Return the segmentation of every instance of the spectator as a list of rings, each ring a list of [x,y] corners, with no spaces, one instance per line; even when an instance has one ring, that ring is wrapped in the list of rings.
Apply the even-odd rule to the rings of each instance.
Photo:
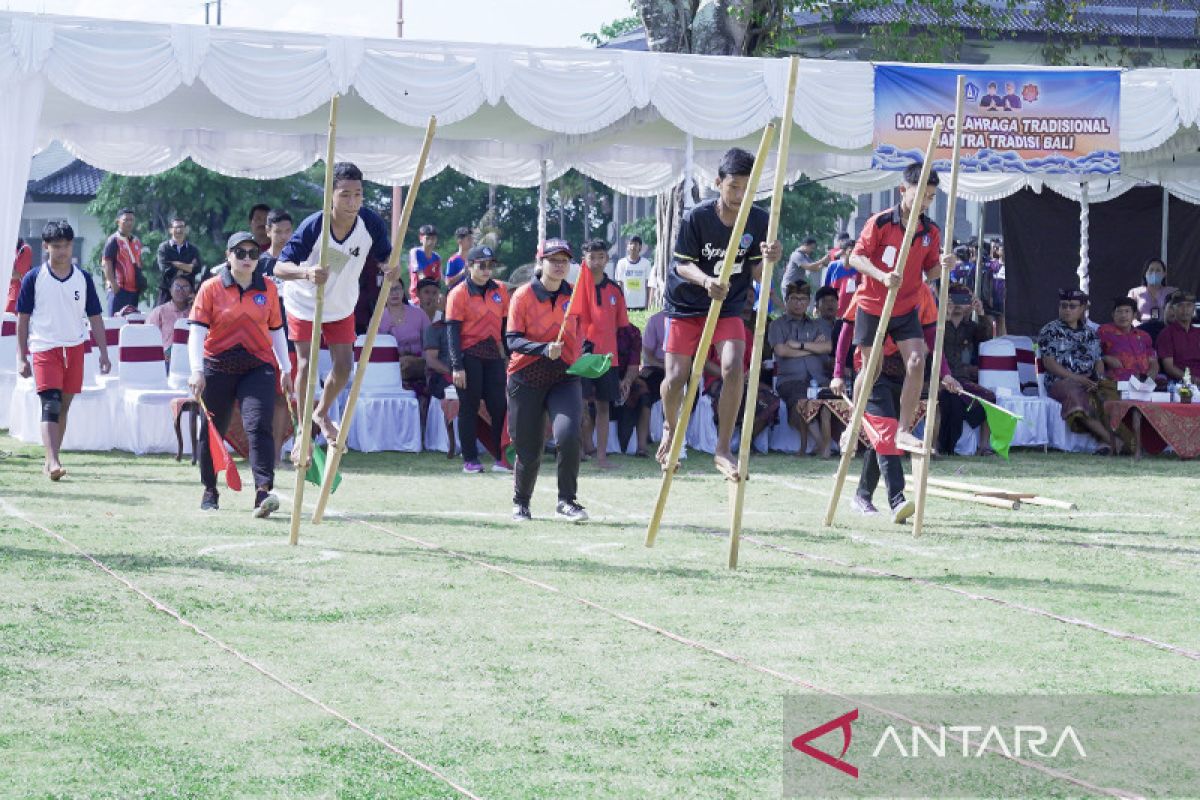
[[[977,383],[979,376],[978,360],[980,343],[991,339],[991,326],[971,319],[968,313],[972,311],[982,315],[983,305],[981,300],[973,297],[969,288],[961,284],[953,284],[948,288],[949,302],[944,338],[943,357],[951,375],[969,392],[990,402],[996,402],[995,394]],[[989,445],[989,432],[983,407],[971,398],[962,396],[959,392],[941,388],[939,396],[940,413],[937,422],[937,451],[943,455],[954,455],[965,424],[980,429],[977,448],[977,455],[994,455]]]
[[[950,272],[950,282],[969,286],[973,285],[975,264],[971,262],[971,247],[960,245],[954,248],[955,263]]]
[[[90,337],[99,349],[100,372],[106,375],[110,369],[105,332],[101,318],[102,309],[91,277],[72,263],[74,232],[66,221],[46,223],[42,237],[48,262],[24,275],[17,300],[17,323],[16,338],[18,373],[23,378],[33,377],[41,408],[41,436],[45,451],[43,472],[52,481],[58,481],[67,474],[60,461],[60,450],[65,433],[68,413],[73,397],[82,390],[85,342]]]
[[[21,282],[26,274],[32,269],[33,255],[31,247],[18,237],[16,245],[15,256],[7,297],[7,301],[4,310],[9,313],[15,313]]]
[[[839,312],[839,302],[838,291],[830,286],[823,286],[814,294],[813,301],[815,318],[829,323],[831,327],[831,342],[836,343],[842,322]]]
[[[1133,377],[1154,379],[1159,374],[1159,365],[1153,341],[1149,333],[1133,326],[1137,308],[1135,299],[1126,297],[1115,300],[1113,312],[1113,322],[1102,325],[1097,332],[1107,373],[1115,381],[1125,381]]]
[[[648,404],[646,414],[647,422],[649,418],[649,408],[661,400],[661,385],[665,376],[665,352],[667,317],[665,310],[660,310],[648,318],[642,337],[641,352],[641,366],[638,377],[646,384]]]
[[[816,273],[831,262],[829,253],[817,259],[812,258],[818,242],[814,237],[808,237],[797,249],[792,252],[782,278],[782,285],[786,287],[799,282],[808,282],[808,273]]]
[[[418,285],[427,279],[432,280],[439,286],[442,277],[441,256],[435,251],[438,241],[438,234],[435,226],[428,224],[420,226],[419,237],[420,246],[412,248],[409,253],[410,293],[410,298],[413,302],[417,302]]]
[[[785,314],[773,321],[768,328],[768,341],[772,349],[775,366],[776,389],[786,406],[789,424],[799,432],[801,444],[798,455],[807,455],[809,424],[818,413],[812,413],[819,409],[820,453],[822,458],[830,457],[831,425],[828,408],[816,401],[815,387],[827,388],[830,380],[830,354],[833,348],[833,326],[828,320],[811,318],[807,314],[811,291],[805,282],[789,284],[785,288]]]
[[[444,298],[440,289],[440,284],[433,278],[423,278],[418,281],[416,288],[416,301],[418,306],[433,323],[443,319]]]
[[[170,286],[170,301],[157,306],[149,312],[145,324],[157,327],[162,336],[165,359],[169,365],[174,336],[175,322],[189,316],[193,298],[193,291],[191,282],[186,274],[176,274]]]
[[[983,303],[985,313],[992,318],[996,337],[1006,336],[1005,297],[1006,270],[1004,260],[1003,243],[997,240],[991,243],[991,256],[986,263],[986,270],[984,274],[984,289],[990,280],[990,291],[981,291],[981,299]]]
[[[474,237],[470,228],[464,226],[456,229],[455,235],[459,250],[447,260],[445,274],[446,284],[448,292],[465,279],[467,275],[468,256],[474,245]]]
[[[602,469],[612,469],[618,466],[608,459],[607,448],[612,406],[628,393],[631,384],[636,375],[636,370],[625,369],[623,376],[617,350],[617,330],[630,324],[623,294],[619,286],[606,275],[605,270],[609,263],[607,242],[602,239],[593,239],[584,246],[584,266],[590,270],[595,286],[594,297],[583,300],[595,305],[583,330],[584,349],[599,355],[609,355],[613,358],[611,368],[597,379],[584,378],[582,387],[585,406],[581,428],[585,452],[592,454],[592,432],[594,428],[596,466]],[[595,406],[594,427],[591,423],[588,406],[592,402]]]
[[[1039,333],[1038,343],[1045,369],[1044,379],[1048,394],[1061,404],[1061,415],[1072,431],[1090,433],[1100,444],[1097,453],[1110,454],[1115,441],[1104,420],[1103,405],[1106,400],[1119,398],[1114,382],[1106,381],[1099,338],[1084,322],[1089,300],[1085,292],[1073,290],[1060,290],[1059,318],[1045,325]]]
[[[285,246],[293,234],[293,220],[289,213],[282,209],[273,209],[268,212],[266,223],[266,229],[269,242],[269,246],[261,252],[258,264],[258,270],[266,276],[273,277],[275,266],[279,259]]]
[[[286,328],[288,319],[283,302],[283,281],[274,276],[275,267],[284,248],[294,232],[292,218],[286,210],[276,208],[269,211],[266,218],[266,229],[270,244],[269,248],[261,253],[256,268],[258,273],[274,281],[279,294],[281,317]],[[274,452],[278,463],[283,448],[283,444],[294,432],[291,425],[292,412],[291,387],[285,388],[280,384],[280,390],[277,394],[275,411],[272,426],[275,443]],[[287,347],[293,374],[296,367],[295,343],[288,339]]]
[[[430,319],[420,308],[409,304],[403,285],[397,282],[390,286],[378,333],[394,336],[399,354],[403,384],[406,388],[415,389],[415,385],[424,381],[426,364],[423,351],[424,333],[431,323]]]
[[[249,230],[253,234],[255,243],[259,246],[260,252],[267,250],[271,244],[268,229],[268,220],[270,209],[268,205],[260,203],[252,207],[248,215]]]
[[[648,457],[648,438],[650,411],[653,401],[650,396],[649,386],[642,376],[641,355],[643,344],[641,333],[635,325],[630,324],[617,329],[617,353],[619,361],[624,366],[627,378],[630,374],[635,375],[612,412],[617,422],[617,433],[620,452],[626,452],[630,435],[636,431],[637,438],[634,456],[642,458]]]
[[[459,402],[456,395],[448,399],[446,393],[447,387],[452,387],[452,371],[449,366],[449,353],[445,321],[438,321],[430,324],[423,334],[423,343],[426,372],[425,380],[428,397],[423,399],[422,420],[427,412],[429,397],[436,399],[441,403],[446,427],[448,448],[448,458],[453,458],[456,451],[455,442],[454,421],[458,415]]]
[[[1177,289],[1166,285],[1167,273],[1165,262],[1158,258],[1150,258],[1145,264],[1143,285],[1130,290],[1128,296],[1136,302],[1138,321],[1143,323],[1162,318],[1166,308]]]
[[[124,208],[118,212],[116,219],[117,229],[107,240],[103,252],[102,260],[109,303],[109,316],[115,316],[128,305],[137,308],[140,291],[146,281],[141,269],[142,243],[133,233],[136,219],[132,209]]]
[[[1194,381],[1200,378],[1200,327],[1196,323],[1195,295],[1178,290],[1170,299],[1172,322],[1165,327],[1158,337],[1156,345],[1163,372],[1172,380],[1178,381],[1183,378],[1185,370],[1190,370]]]
[[[202,271],[202,267],[199,250],[188,240],[188,226],[185,220],[176,216],[171,222],[169,230],[170,236],[159,245],[155,259],[160,272],[160,283],[156,306],[161,306],[173,300],[172,287],[176,275],[185,277],[194,293],[196,282]]]
[[[615,272],[615,279],[622,289],[629,309],[644,309],[648,304],[647,283],[651,266],[648,259],[642,259],[643,241],[639,236],[632,236],[628,242],[626,256],[618,261]]]
[[[481,400],[487,410],[491,442],[485,443],[490,451],[499,455],[492,469],[497,472],[509,472],[501,451],[501,431],[507,414],[504,339],[505,322],[509,309],[508,289],[492,278],[496,257],[489,246],[474,247],[468,254],[468,273],[466,279],[448,295],[445,322],[452,380],[459,393],[462,412],[459,417],[459,434],[464,473],[482,474],[477,445],[477,422]]]

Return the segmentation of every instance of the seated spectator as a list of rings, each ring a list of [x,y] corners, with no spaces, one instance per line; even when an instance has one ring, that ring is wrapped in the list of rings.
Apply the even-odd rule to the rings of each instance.
[[[1061,404],[1061,415],[1072,431],[1090,434],[1101,444],[1096,453],[1111,454],[1115,441],[1105,421],[1103,405],[1106,400],[1118,399],[1115,382],[1104,380],[1105,373],[1099,338],[1084,320],[1090,299],[1082,290],[1060,290],[1059,319],[1046,324],[1039,333],[1038,343],[1045,369],[1044,378],[1048,395]]]
[[[415,384],[424,380],[426,363],[424,357],[423,337],[425,331],[431,324],[429,317],[418,308],[408,303],[404,287],[398,283],[393,283],[390,288],[379,328],[380,333],[393,336],[396,340],[400,358],[402,377],[405,387],[413,389]]]
[[[1133,326],[1136,313],[1136,301],[1128,297],[1115,300],[1113,312],[1113,322],[1102,325],[1097,333],[1101,343],[1102,356],[1109,376],[1116,381],[1128,380],[1132,377],[1153,379],[1159,372],[1159,365],[1152,338],[1149,333]]]
[[[1177,381],[1182,380],[1185,371],[1190,369],[1193,381],[1200,379],[1200,327],[1195,322],[1196,311],[1194,295],[1184,292],[1176,292],[1170,300],[1172,322],[1166,326],[1158,337],[1156,345],[1163,372],[1172,380]]]
[[[821,434],[820,451],[822,459],[830,456],[831,434],[830,411],[819,403],[810,388],[828,388],[830,377],[833,325],[824,319],[813,319],[807,315],[811,290],[806,283],[792,283],[785,288],[785,314],[773,321],[768,328],[768,341],[772,349],[775,366],[776,390],[786,407],[789,424],[799,432],[801,444],[798,455],[807,455],[809,423],[818,415]]]
[[[423,281],[428,279],[440,286],[442,275],[441,256],[435,251],[438,241],[438,234],[436,228],[428,224],[420,226],[419,233],[420,246],[412,248],[409,253],[410,295],[410,300],[417,303],[419,286]]]
[[[426,368],[425,380],[426,396],[419,397],[422,419],[426,416],[430,397],[440,401],[446,425],[448,445],[448,458],[453,459],[456,453],[456,437],[453,425],[460,407],[456,389],[448,400],[446,393],[447,387],[453,388],[452,371],[449,365],[449,344],[445,321],[432,322],[424,331],[422,345]]]
[[[1165,310],[1171,298],[1178,289],[1167,286],[1166,265],[1160,258],[1151,258],[1146,262],[1143,285],[1130,290],[1128,296],[1137,303],[1137,318],[1142,323],[1163,318]]]
[[[824,286],[817,290],[813,297],[814,317],[829,323],[832,331],[831,342],[836,343],[842,322],[839,316],[839,299],[837,289],[830,286]]]
[[[442,295],[438,281],[425,277],[418,282],[415,292],[416,303],[432,323],[443,319],[444,296]]]
[[[635,325],[629,324],[617,329],[617,363],[621,364],[625,377],[621,384],[622,395],[612,411],[617,424],[617,440],[622,453],[626,452],[630,435],[637,432],[635,457],[643,458],[648,457],[648,431],[652,401],[647,381],[642,377],[641,358],[643,343],[641,333]]]
[[[639,379],[646,385],[648,402],[646,414],[648,422],[650,407],[661,400],[661,384],[665,376],[665,363],[666,317],[665,311],[660,310],[648,319],[642,336],[641,349],[641,367],[639,371]]]
[[[978,363],[979,345],[991,338],[990,325],[972,320],[968,313],[974,311],[982,315],[983,309],[982,301],[973,297],[969,289],[960,283],[949,286],[949,302],[944,340],[943,356],[951,374],[966,391],[990,402],[996,402],[995,394],[977,383],[979,375]],[[980,430],[977,451],[979,455],[994,455],[989,445],[989,433],[983,407],[972,399],[957,392],[941,388],[939,396],[940,413],[937,420],[937,451],[943,455],[954,455],[957,443],[962,434],[964,423]]]
[[[173,344],[175,323],[179,320],[188,318],[193,300],[192,284],[187,274],[176,274],[170,285],[170,301],[157,306],[150,311],[146,319],[146,324],[155,326],[159,329],[162,336],[165,360],[169,363]]]

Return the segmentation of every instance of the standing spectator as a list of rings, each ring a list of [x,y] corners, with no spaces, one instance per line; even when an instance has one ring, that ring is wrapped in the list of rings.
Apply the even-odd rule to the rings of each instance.
[[[955,265],[951,268],[949,278],[952,284],[973,285],[975,264],[971,260],[971,248],[964,245],[960,245],[954,248]]]
[[[66,221],[47,223],[43,231],[43,246],[47,254],[47,263],[28,272],[23,278],[17,300],[17,354],[19,375],[23,378],[33,377],[41,406],[41,436],[45,451],[43,472],[53,481],[58,481],[67,473],[59,460],[71,399],[82,390],[85,343],[89,332],[100,353],[100,372],[106,375],[111,369],[98,296],[90,276],[72,264],[74,231]]]
[[[1194,381],[1200,379],[1200,327],[1195,324],[1195,296],[1185,292],[1176,292],[1170,300],[1172,321],[1163,329],[1156,342],[1158,356],[1161,361],[1163,371],[1170,379],[1178,381],[1183,378],[1185,370],[1190,369]]]
[[[827,388],[830,380],[830,354],[833,348],[833,325],[825,320],[812,318],[807,315],[811,290],[806,282],[789,284],[785,288],[785,314],[773,321],[768,328],[768,341],[772,349],[775,366],[776,390],[786,406],[789,424],[799,433],[801,445],[797,455],[807,455],[809,424],[815,415],[810,412],[810,404],[817,404],[815,397],[810,397],[809,387]],[[828,409],[820,404],[819,425],[821,433],[820,451],[822,459],[830,456],[831,426]]]
[[[171,220],[169,231],[170,237],[162,242],[157,251],[156,260],[160,273],[160,282],[156,307],[168,303],[172,300],[172,286],[176,275],[185,277],[194,292],[202,267],[199,251],[188,239],[188,226],[186,221],[178,216]]]
[[[297,360],[296,388],[298,396],[306,392],[308,370],[318,355],[310,350],[317,286],[325,285],[321,337],[329,346],[332,367],[313,417],[328,442],[336,441],[338,430],[330,415],[337,397],[348,381],[353,360],[353,347],[356,337],[354,314],[359,292],[359,279],[369,255],[385,265],[392,251],[386,223],[373,211],[363,206],[362,173],[353,163],[341,162],[333,166],[333,195],[326,265],[320,264],[323,211],[316,212],[303,221],[283,250],[273,274],[284,282],[284,301],[287,311],[288,336],[295,344]],[[299,460],[300,437],[296,437],[293,463]],[[396,282],[400,276],[398,268],[388,276]],[[296,463],[299,469],[308,465]]]
[[[474,246],[474,237],[470,228],[464,226],[456,229],[455,235],[459,250],[447,260],[445,275],[447,291],[452,289],[465,279],[469,253]]]
[[[577,499],[582,393],[579,379],[565,371],[579,357],[582,340],[580,322],[586,322],[587,313],[565,319],[573,288],[565,280],[573,255],[567,241],[549,238],[539,249],[539,268],[529,282],[514,293],[510,306],[505,340],[511,356],[508,365],[508,427],[517,455],[514,471],[513,519],[519,522],[531,520],[530,504],[543,454],[547,415],[556,445],[558,483],[556,517],[573,522],[585,522],[589,516]]]
[[[260,203],[252,207],[248,215],[248,223],[255,242],[259,246],[260,252],[265,251],[269,248],[271,243],[268,231],[268,220],[270,209],[268,205]]]
[[[33,255],[31,247],[18,237],[16,245],[15,255],[6,304],[4,310],[9,313],[15,313],[18,295],[23,277],[32,269]]]
[[[1166,285],[1167,271],[1165,263],[1160,258],[1150,258],[1146,263],[1144,270],[1144,285],[1130,289],[1128,296],[1136,302],[1139,323],[1144,323],[1163,317],[1166,308],[1177,289]]]
[[[424,280],[429,279],[440,285],[442,275],[441,256],[435,251],[438,241],[438,234],[435,226],[428,224],[420,226],[419,235],[420,246],[412,248],[409,253],[410,297],[413,302],[417,302],[418,285]]]
[[[1107,399],[1118,399],[1115,383],[1102,385],[1104,369],[1099,338],[1084,321],[1089,301],[1088,295],[1078,290],[1060,290],[1059,318],[1045,325],[1039,333],[1038,343],[1045,369],[1044,378],[1048,394],[1061,404],[1061,415],[1072,431],[1090,433],[1100,444],[1097,452],[1104,455],[1112,452],[1113,436],[1104,421],[1103,404]]]
[[[969,392],[991,402],[997,401],[994,393],[978,384],[979,370],[978,365],[979,345],[991,338],[991,326],[969,318],[971,310],[982,315],[983,305],[979,298],[974,298],[969,288],[961,284],[953,284],[948,289],[949,303],[944,339],[943,357],[951,375]],[[955,391],[941,388],[939,398],[937,449],[941,455],[954,455],[964,424],[980,429],[977,450],[978,455],[992,455],[985,411],[981,405]]]
[[[409,304],[403,285],[397,282],[390,286],[386,304],[380,322],[379,333],[390,335],[395,338],[399,354],[403,384],[410,389],[416,384],[424,380],[426,363],[424,357],[424,333],[432,322],[420,308]]]
[[[224,437],[236,404],[240,405],[240,413],[249,444],[249,458],[255,486],[254,517],[263,519],[279,508],[279,500],[272,492],[276,456],[273,423],[277,385],[288,385],[290,363],[275,284],[257,271],[258,245],[250,232],[237,232],[227,240],[227,266],[201,286],[192,309],[189,354],[192,374],[189,383],[195,397],[201,400],[212,418],[206,415],[205,426],[214,425],[220,437]],[[207,435],[200,444],[199,462],[203,492],[200,510],[215,511],[220,508],[215,469]],[[277,382],[276,369],[283,375]]]
[[[293,232],[293,220],[289,213],[282,209],[273,209],[268,212],[266,223],[266,229],[269,242],[269,246],[261,252],[258,264],[258,269],[262,274],[273,278],[275,266],[279,259],[285,246],[292,236]]]
[[[507,410],[505,390],[505,354],[503,348],[505,321],[509,311],[509,295],[506,287],[492,278],[496,257],[489,246],[474,247],[468,254],[468,278],[449,293],[446,306],[446,330],[452,379],[460,398],[459,433],[464,473],[482,474],[477,445],[478,416],[481,399],[487,409],[490,435],[495,439],[488,444],[490,452],[501,453],[501,434]],[[493,467],[493,471],[509,472],[500,457]]]
[[[139,296],[145,278],[141,271],[142,243],[133,234],[136,218],[132,209],[124,208],[118,212],[116,219],[117,229],[107,240],[103,252],[102,262],[109,299],[109,316],[115,316],[128,305],[136,310]]]
[[[990,275],[990,281],[991,291],[982,293],[981,299],[983,303],[985,313],[992,318],[996,337],[1002,337],[1007,335],[1006,322],[1006,306],[1005,302],[1006,290],[1006,269],[1004,261],[1003,243],[997,240],[991,243],[991,258],[986,262],[985,283]]]
[[[628,392],[637,371],[625,370],[625,377],[621,377],[621,366],[617,349],[617,330],[630,324],[621,287],[604,273],[608,263],[608,243],[602,239],[593,239],[585,245],[585,267],[591,271],[595,287],[594,297],[581,300],[595,305],[588,324],[584,328],[584,348],[598,355],[609,354],[612,358],[611,368],[598,378],[583,380],[584,416],[582,427],[585,451],[591,449],[594,428],[596,465],[602,469],[613,469],[619,466],[608,459],[607,450],[612,406]],[[595,404],[595,415],[593,427],[587,406],[590,402]]]
[[[626,256],[618,261],[615,272],[615,280],[622,288],[629,309],[642,309],[646,307],[648,298],[647,283],[651,266],[648,259],[642,259],[643,243],[641,237],[634,235],[628,242]]]
[[[1115,300],[1112,323],[1102,324],[1097,332],[1107,372],[1114,381],[1126,381],[1133,377],[1154,379],[1159,374],[1159,365],[1153,340],[1149,333],[1133,326],[1136,313],[1136,301],[1128,297]]]
[[[814,237],[808,237],[791,255],[783,275],[782,284],[785,287],[801,282],[807,282],[809,278],[808,273],[817,273],[830,263],[831,259],[828,253],[818,259],[812,258],[818,243]]]
[[[270,243],[269,248],[260,254],[256,270],[261,274],[274,282],[279,294],[281,317],[286,328],[288,321],[286,311],[283,305],[283,281],[274,276],[275,267],[283,250],[293,233],[293,219],[287,211],[277,208],[269,211],[266,222],[266,228]],[[281,383],[279,392],[276,397],[276,407],[272,427],[275,440],[275,452],[277,463],[283,448],[283,444],[292,434],[291,419],[293,415],[291,398],[292,387],[284,387]],[[296,367],[295,344],[289,340],[287,345],[292,373]]]
[[[148,314],[145,324],[157,327],[162,335],[165,361],[169,364],[174,337],[175,324],[178,320],[188,318],[193,300],[192,283],[185,274],[176,274],[170,286],[170,300],[153,308]]]

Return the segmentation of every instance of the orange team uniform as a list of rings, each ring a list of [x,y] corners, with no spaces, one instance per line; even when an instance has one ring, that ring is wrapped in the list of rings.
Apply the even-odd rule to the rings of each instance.
[[[480,287],[468,278],[450,291],[446,301],[445,318],[447,322],[461,322],[461,348],[464,353],[489,340],[493,340],[497,353],[502,352],[501,344],[503,323],[510,311],[510,299],[508,291],[504,285],[492,280]]]
[[[612,356],[612,367],[620,367],[617,350],[617,330],[630,324],[623,292],[618,284],[604,276],[603,280],[595,286],[595,305],[591,310],[591,320],[585,328],[584,340],[592,343],[594,354],[608,354]]]
[[[216,276],[204,282],[197,293],[192,309],[190,319],[192,323],[206,326],[209,330],[204,346],[204,357],[212,358],[240,346],[255,357],[269,365],[275,365],[275,360],[270,331],[282,329],[283,322],[276,285],[256,272],[249,287],[244,290],[238,285],[227,267]]]
[[[552,298],[536,278],[513,293],[509,309],[507,331],[520,333],[529,341],[552,342],[557,339],[560,327],[570,305],[570,285],[564,281],[557,296]],[[563,333],[561,360],[564,366],[569,366],[577,360],[580,354],[582,324],[590,320],[589,303],[582,301],[578,314],[570,314]],[[513,352],[510,358],[507,372],[511,376],[542,360],[542,356]]]

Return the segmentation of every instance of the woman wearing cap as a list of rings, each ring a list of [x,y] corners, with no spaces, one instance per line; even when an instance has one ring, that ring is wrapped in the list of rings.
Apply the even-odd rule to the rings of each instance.
[[[255,488],[254,517],[265,517],[279,508],[279,501],[272,492],[275,458],[272,424],[276,389],[276,364],[284,386],[289,385],[290,365],[276,285],[255,271],[260,251],[252,233],[240,232],[228,238],[226,264],[200,287],[192,307],[189,352],[192,373],[189,383],[195,396],[204,404],[222,438],[227,430],[235,402],[240,402],[242,420],[249,444],[249,457]],[[204,490],[200,509],[217,511],[219,501],[212,456],[207,445],[207,437],[202,437],[199,461]]]
[[[562,326],[570,301],[572,286],[565,280],[571,265],[571,247],[562,239],[546,240],[539,252],[539,268],[529,282],[514,293],[508,315],[506,343],[511,354],[508,366],[508,426],[517,455],[514,467],[514,521],[531,520],[530,503],[539,470],[545,435],[545,420],[548,414],[557,448],[558,499],[555,516],[574,522],[586,521],[587,513],[575,500],[580,459],[580,423],[582,407],[581,379],[565,372],[580,354],[579,317],[572,317]]]
[[[505,386],[505,365],[503,348],[505,319],[509,311],[509,296],[506,288],[491,278],[496,259],[490,247],[474,247],[468,254],[468,278],[450,292],[446,304],[446,329],[452,379],[460,394],[461,410],[458,427],[464,472],[474,474],[483,472],[477,449],[477,414],[481,398],[486,406],[490,421],[490,435],[495,438],[488,450],[500,454],[500,434],[506,411]],[[508,472],[508,468],[500,458],[493,467],[493,471]]]

